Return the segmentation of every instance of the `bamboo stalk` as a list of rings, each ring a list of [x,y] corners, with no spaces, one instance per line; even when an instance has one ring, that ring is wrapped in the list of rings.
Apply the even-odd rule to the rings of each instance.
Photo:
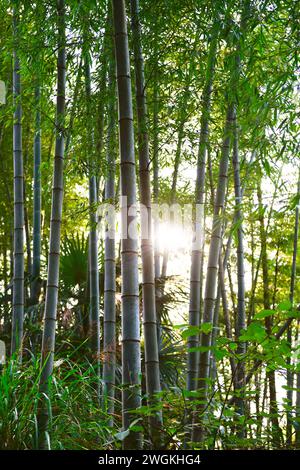
[[[21,94],[20,71],[20,63],[17,50],[19,41],[18,36],[18,11],[19,1],[14,5],[13,16],[14,51],[13,56],[14,63],[13,74],[13,93],[14,113],[13,136],[14,183],[14,218],[13,279],[13,294],[12,325],[11,354],[18,352],[20,361],[22,361],[22,348],[23,332],[24,310],[24,208],[24,176],[22,146],[22,115]]]
[[[47,284],[44,314],[44,324],[42,344],[41,372],[39,384],[39,390],[41,394],[41,399],[38,415],[39,448],[44,449],[49,448],[49,406],[47,402],[47,398],[49,391],[49,383],[53,370],[57,308],[58,296],[59,272],[60,242],[60,237],[62,218],[63,190],[64,141],[65,101],[66,65],[65,36],[65,4],[64,0],[57,0],[58,44],[57,71],[57,90],[56,113],[56,138],[53,177],[52,196],[50,228],[50,243],[48,261],[48,267]]]
[[[141,406],[140,387],[141,359],[140,352],[139,292],[138,271],[137,221],[136,216],[136,186],[133,119],[131,85],[129,52],[125,5],[124,0],[112,0],[114,25],[115,49],[119,111],[119,133],[121,164],[121,225],[122,229],[121,252],[122,296],[122,404],[123,430],[129,430],[130,425],[135,417],[130,410],[136,410]],[[134,449],[142,446],[140,432],[131,431],[123,442],[124,449]]]

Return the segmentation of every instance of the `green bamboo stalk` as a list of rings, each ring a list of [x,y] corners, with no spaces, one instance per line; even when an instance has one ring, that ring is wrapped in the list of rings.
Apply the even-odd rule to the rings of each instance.
[[[195,202],[197,210],[196,216],[198,220],[196,220],[194,228],[195,232],[195,241],[193,244],[191,256],[190,285],[189,316],[189,325],[198,327],[200,324],[200,306],[201,300],[200,296],[201,290],[201,275],[204,252],[204,224],[205,180],[206,156],[207,151],[212,89],[215,69],[216,54],[218,41],[218,31],[215,24],[213,25],[208,57],[207,60],[205,85],[204,85],[202,97],[202,113],[201,117],[197,167],[197,175],[195,187]],[[199,353],[189,351],[187,365],[187,390],[191,391],[197,389],[197,379],[198,371]],[[187,345],[189,349],[197,347],[199,342],[199,335],[189,336]]]
[[[118,95],[119,111],[119,132],[121,163],[121,202],[122,220],[121,261],[122,283],[122,381],[123,385],[122,394],[122,413],[124,430],[128,430],[136,415],[132,415],[131,411],[139,408],[141,404],[140,387],[141,362],[140,349],[139,296],[138,267],[137,225],[136,214],[136,186],[133,119],[130,66],[125,4],[124,0],[112,0],[113,12]],[[123,442],[124,449],[135,449],[141,447],[141,437],[139,432],[131,431]]]
[[[40,102],[40,87],[38,83],[35,88],[35,107],[36,105],[35,118],[34,153],[34,171],[33,180],[34,178],[33,187],[34,191],[33,212],[33,253],[32,272],[31,295],[32,304],[37,304],[40,290],[39,286],[40,268],[41,260],[40,262],[41,252],[41,172],[40,168],[41,164],[41,125]]]
[[[161,391],[158,349],[155,294],[154,263],[154,258],[152,236],[151,195],[150,164],[149,151],[148,120],[146,98],[146,90],[144,72],[144,63],[141,42],[141,31],[139,19],[139,0],[130,0],[133,47],[134,53],[135,75],[136,95],[138,126],[139,175],[140,183],[140,198],[143,214],[141,222],[141,241],[142,273],[143,283],[142,287],[143,309],[143,320],[145,347],[145,355],[146,385],[149,405],[157,402],[156,395]],[[155,412],[150,418],[150,435],[152,439],[154,447],[158,446],[161,439],[161,435],[160,430],[162,422],[162,416],[161,412]]]
[[[99,284],[98,255],[97,211],[98,205],[96,170],[94,147],[94,132],[92,120],[91,99],[91,87],[90,60],[88,50],[83,50],[84,64],[85,82],[86,104],[87,126],[87,141],[88,163],[89,193],[89,283],[90,331],[89,331],[91,351],[96,374],[96,387],[99,400],[100,398],[100,307]],[[89,34],[84,35],[85,41]]]
[[[295,211],[294,233],[293,242],[293,251],[291,271],[290,288],[290,293],[289,297],[292,307],[294,307],[294,298],[296,281],[297,263],[298,242],[299,234],[299,203],[298,201]],[[287,405],[291,407],[293,406],[293,393],[292,389],[294,384],[294,376],[292,371],[288,370],[287,373]],[[292,417],[291,412],[292,411],[288,410],[287,415],[287,445],[289,446],[292,442]],[[296,420],[300,418],[300,413],[299,409],[300,397],[299,385],[300,381],[300,373],[297,371],[296,378],[297,382],[296,403]],[[300,444],[300,431],[299,426],[295,427],[296,439],[296,444],[299,448]],[[288,342],[291,348],[292,346],[291,326],[289,327],[287,331],[288,333]],[[300,168],[299,173],[297,188],[297,197],[300,198]],[[291,364],[291,359],[289,358],[288,363]]]
[[[14,63],[13,70],[13,95],[14,113],[13,136],[14,183],[14,235],[13,290],[12,330],[11,347],[11,354],[19,353],[20,362],[22,358],[23,321],[24,317],[24,223],[24,176],[22,146],[22,115],[21,94],[20,71],[20,63],[18,55],[18,22],[19,24],[18,13],[19,1],[14,2],[13,19],[14,51],[13,56]]]
[[[56,322],[58,296],[59,272],[60,242],[60,237],[62,218],[63,192],[64,137],[65,107],[66,61],[65,40],[65,4],[64,0],[57,0],[58,30],[57,86],[56,117],[56,139],[54,163],[51,212],[50,231],[50,244],[48,260],[48,265],[47,284],[44,315],[44,326],[42,344],[41,373],[39,384],[39,389],[41,394],[41,398],[38,415],[39,444],[39,448],[44,449],[49,448],[49,404],[47,397],[49,394],[49,383],[53,370]]]
[[[260,231],[261,253],[262,274],[263,288],[263,299],[264,309],[269,310],[271,306],[270,301],[269,269],[268,266],[267,243],[267,232],[265,228],[264,215],[264,210],[262,200],[261,181],[259,181],[257,187],[257,193],[259,209],[259,215],[258,215]],[[270,370],[266,373],[269,385],[270,409],[270,418],[272,425],[272,437],[274,448],[280,447],[282,438],[282,432],[279,424],[278,413],[278,407],[276,395],[276,389],[275,370]],[[272,317],[268,316],[265,319],[266,332],[270,335],[272,330],[273,322]]]
[[[237,308],[236,335],[238,339],[246,325],[245,298],[245,277],[244,254],[243,214],[241,205],[242,201],[242,191],[240,177],[240,166],[239,159],[237,119],[235,119],[234,128],[233,153],[232,162],[234,173],[235,207],[235,218],[238,224],[237,233],[237,269],[238,291],[237,295],[238,299]],[[236,390],[237,394],[236,401],[237,412],[241,415],[244,415],[245,411],[245,404],[242,395],[245,385],[245,367],[243,357],[237,360],[236,383]],[[246,343],[238,341],[237,355],[242,356],[246,353]],[[243,427],[239,429],[239,436],[243,438],[245,435],[245,428]]]
[[[110,416],[110,420],[109,424],[113,426],[114,403],[115,393],[116,346],[116,301],[115,297],[116,291],[116,271],[115,248],[115,216],[114,211],[112,211],[104,244],[104,343],[103,347],[104,351],[103,370],[104,391],[105,409]],[[115,151],[115,98],[115,62],[111,56],[109,67],[109,79],[108,83],[109,99],[107,114],[108,118],[107,127],[107,145],[106,158],[107,170],[105,188],[105,200],[108,204],[115,205],[116,194],[115,191],[115,162],[116,158]]]

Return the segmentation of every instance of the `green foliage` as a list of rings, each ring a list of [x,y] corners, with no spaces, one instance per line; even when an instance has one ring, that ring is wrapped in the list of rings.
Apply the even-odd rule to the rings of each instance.
[[[113,435],[108,423],[108,417],[99,408],[95,399],[95,382],[97,378],[96,374],[92,367],[87,363],[78,364],[65,359],[57,359],[54,364],[54,371],[49,399],[52,406],[51,433],[51,449],[82,449],[109,448],[111,439]],[[11,449],[35,449],[37,445],[38,434],[37,425],[37,413],[39,397],[38,389],[39,371],[39,361],[33,358],[21,367],[14,361],[9,362],[4,368],[0,377],[0,391],[2,399],[0,405],[0,444],[2,450]]]
[[[63,285],[72,291],[77,287],[81,288],[87,283],[88,257],[88,244],[84,234],[75,233],[71,236],[63,239],[61,247],[60,266],[60,278]]]
[[[239,340],[244,341],[256,341],[260,343],[264,338],[265,338],[266,334],[264,326],[261,323],[254,321],[250,323],[250,324],[240,337]]]
[[[247,35],[242,32],[239,23],[244,2],[181,2],[177,0],[140,0],[140,12],[149,122],[150,172],[154,167],[154,155],[156,150],[159,165],[158,202],[168,202],[175,197],[178,204],[195,203],[194,189],[207,58],[214,28],[220,29],[209,121],[207,165],[205,185],[205,254],[211,238],[212,201],[218,182],[225,113],[229,99],[235,99],[238,122],[241,185],[244,192],[240,206],[244,217],[236,219],[236,197],[233,185],[233,169],[230,162],[225,205],[219,219],[224,227],[221,253],[223,260],[227,242],[230,238],[231,250],[224,270],[227,306],[227,319],[221,300],[218,321],[204,322],[198,327],[187,324],[189,281],[186,266],[182,265],[179,274],[157,281],[157,289],[164,293],[156,298],[160,324],[160,369],[162,388],[160,404],[147,402],[145,382],[145,356],[142,357],[142,407],[136,411],[131,430],[144,432],[146,446],[151,446],[147,419],[162,409],[163,417],[162,437],[167,449],[182,448],[185,441],[194,449],[275,448],[273,419],[275,414],[285,435],[287,410],[293,414],[293,430],[300,429],[300,422],[282,389],[297,391],[296,384],[287,386],[286,375],[300,373],[298,337],[300,312],[299,256],[296,261],[294,305],[288,299],[290,295],[295,213],[300,197],[295,191],[299,167],[299,29],[297,1],[252,2]],[[88,166],[91,145],[95,156],[99,202],[104,198],[104,181],[109,169],[105,159],[107,151],[108,102],[111,92],[106,68],[111,58],[111,32],[107,25],[107,2],[85,1],[67,1],[67,104],[65,138],[68,142],[65,159],[64,199],[55,364],[48,404],[51,409],[51,449],[112,449],[121,447],[130,430],[121,430],[121,343],[119,335],[120,286],[124,280],[117,265],[117,345],[116,404],[113,429],[96,398],[96,373],[92,364],[89,343],[88,258]],[[25,254],[25,312],[24,365],[10,359],[0,375],[0,446],[4,449],[31,449],[37,446],[37,422],[39,361],[32,356],[40,351],[48,251],[55,134],[57,19],[55,2],[26,2],[20,5],[20,26],[17,34],[22,86],[24,177],[29,238],[31,242],[33,211],[33,157],[35,103],[34,90],[38,79],[41,87],[42,183],[42,223],[41,292],[39,305],[29,306],[29,255]],[[0,4],[0,77],[7,85],[7,103],[0,108],[0,335],[10,343],[13,224],[13,177],[12,142],[13,110],[11,81],[13,48],[11,2],[4,0]],[[207,396],[203,397],[199,382],[193,391],[186,389],[187,352],[207,352],[212,360]],[[243,228],[246,268],[246,326],[238,338],[237,242],[239,228]],[[89,58],[92,82],[90,122],[86,117],[86,94],[80,49]],[[205,437],[202,443],[190,443],[190,416],[203,425]],[[269,401],[268,376],[274,370],[279,413],[272,413]],[[236,40],[239,40],[240,79],[236,90],[229,77],[234,73]],[[211,333],[214,339],[211,346],[186,348],[190,337],[208,337]],[[250,379],[240,390],[236,383],[236,365],[242,363]],[[286,335],[276,337],[285,321],[291,319],[291,341]],[[269,301],[266,307],[263,279],[267,267]],[[99,240],[99,266],[103,268],[103,240]],[[240,397],[247,403],[243,414],[237,412]],[[260,219],[265,225],[266,241],[261,242]],[[262,244],[268,253],[266,266],[262,266]],[[117,132],[114,128],[113,151],[118,154]],[[262,204],[257,201],[257,185],[262,186]],[[120,187],[118,158],[116,164],[116,188]],[[186,240],[185,258],[188,265],[190,240]],[[205,288],[207,260],[205,256],[202,296]],[[179,171],[174,176],[174,163],[178,156]],[[181,261],[179,249],[171,261]],[[199,415],[199,407],[204,404],[205,412]],[[247,429],[247,438],[242,436],[241,429]]]
[[[0,392],[1,396],[0,405],[0,445],[2,450],[13,449],[28,449],[35,448],[37,432],[37,419],[36,421],[38,398],[38,363],[34,363],[22,370],[21,371],[16,362],[13,360],[5,366],[0,375]]]

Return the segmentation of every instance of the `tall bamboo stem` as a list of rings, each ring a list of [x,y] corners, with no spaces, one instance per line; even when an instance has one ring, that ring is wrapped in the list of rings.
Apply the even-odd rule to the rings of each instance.
[[[62,218],[63,192],[64,139],[65,101],[66,65],[65,34],[65,4],[64,0],[57,0],[58,30],[57,86],[56,117],[56,139],[54,163],[50,228],[50,243],[48,261],[47,285],[44,314],[44,326],[42,344],[41,373],[39,384],[39,389],[41,393],[41,401],[38,415],[39,447],[46,450],[49,446],[48,434],[49,422],[49,403],[46,398],[49,393],[49,383],[53,370],[57,308],[58,298],[60,243],[60,237]]]
[[[154,263],[154,257],[152,237],[151,192],[150,165],[149,150],[148,121],[146,97],[146,89],[144,73],[144,63],[141,42],[141,31],[139,19],[139,0],[131,0],[131,13],[135,70],[136,99],[137,107],[138,129],[139,168],[140,190],[140,197],[142,214],[141,225],[141,244],[142,272],[143,284],[142,288],[143,304],[143,320],[145,347],[145,356],[146,384],[148,397],[148,401],[150,405],[157,401],[157,394],[161,391],[157,335],[155,292]],[[162,423],[162,416],[160,411],[152,414],[150,418],[150,434],[155,448],[158,444],[161,436],[159,431]]]
[[[138,266],[137,228],[136,211],[136,186],[133,119],[131,85],[130,66],[125,4],[124,0],[112,0],[114,25],[115,47],[119,112],[119,133],[121,164],[121,226],[122,230],[121,251],[122,297],[122,381],[123,385],[122,396],[122,404],[123,426],[125,430],[129,429],[131,423],[135,417],[130,411],[139,409],[141,403],[140,390],[140,379],[141,367],[140,344],[139,299]],[[128,437],[123,442],[124,449],[133,449],[141,447],[141,435],[137,432],[131,431]]]
[[[13,57],[14,62],[13,73],[13,93],[14,113],[13,136],[14,183],[14,235],[13,282],[13,299],[12,322],[11,354],[19,352],[20,362],[22,358],[23,321],[24,317],[24,223],[24,177],[22,147],[22,115],[21,94],[20,71],[20,63],[18,55],[18,14],[19,0],[14,4],[13,17],[14,50]]]

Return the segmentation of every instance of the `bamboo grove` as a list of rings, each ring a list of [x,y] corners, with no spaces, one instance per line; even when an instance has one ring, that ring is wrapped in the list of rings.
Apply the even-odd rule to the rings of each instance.
[[[300,161],[299,156],[299,66],[300,10],[296,0],[229,0],[181,2],[177,0],[53,0],[39,1],[1,0],[0,77],[7,91],[0,106],[0,315],[1,354],[0,389],[0,449],[300,449],[300,404],[299,321],[300,317],[299,250]]]

